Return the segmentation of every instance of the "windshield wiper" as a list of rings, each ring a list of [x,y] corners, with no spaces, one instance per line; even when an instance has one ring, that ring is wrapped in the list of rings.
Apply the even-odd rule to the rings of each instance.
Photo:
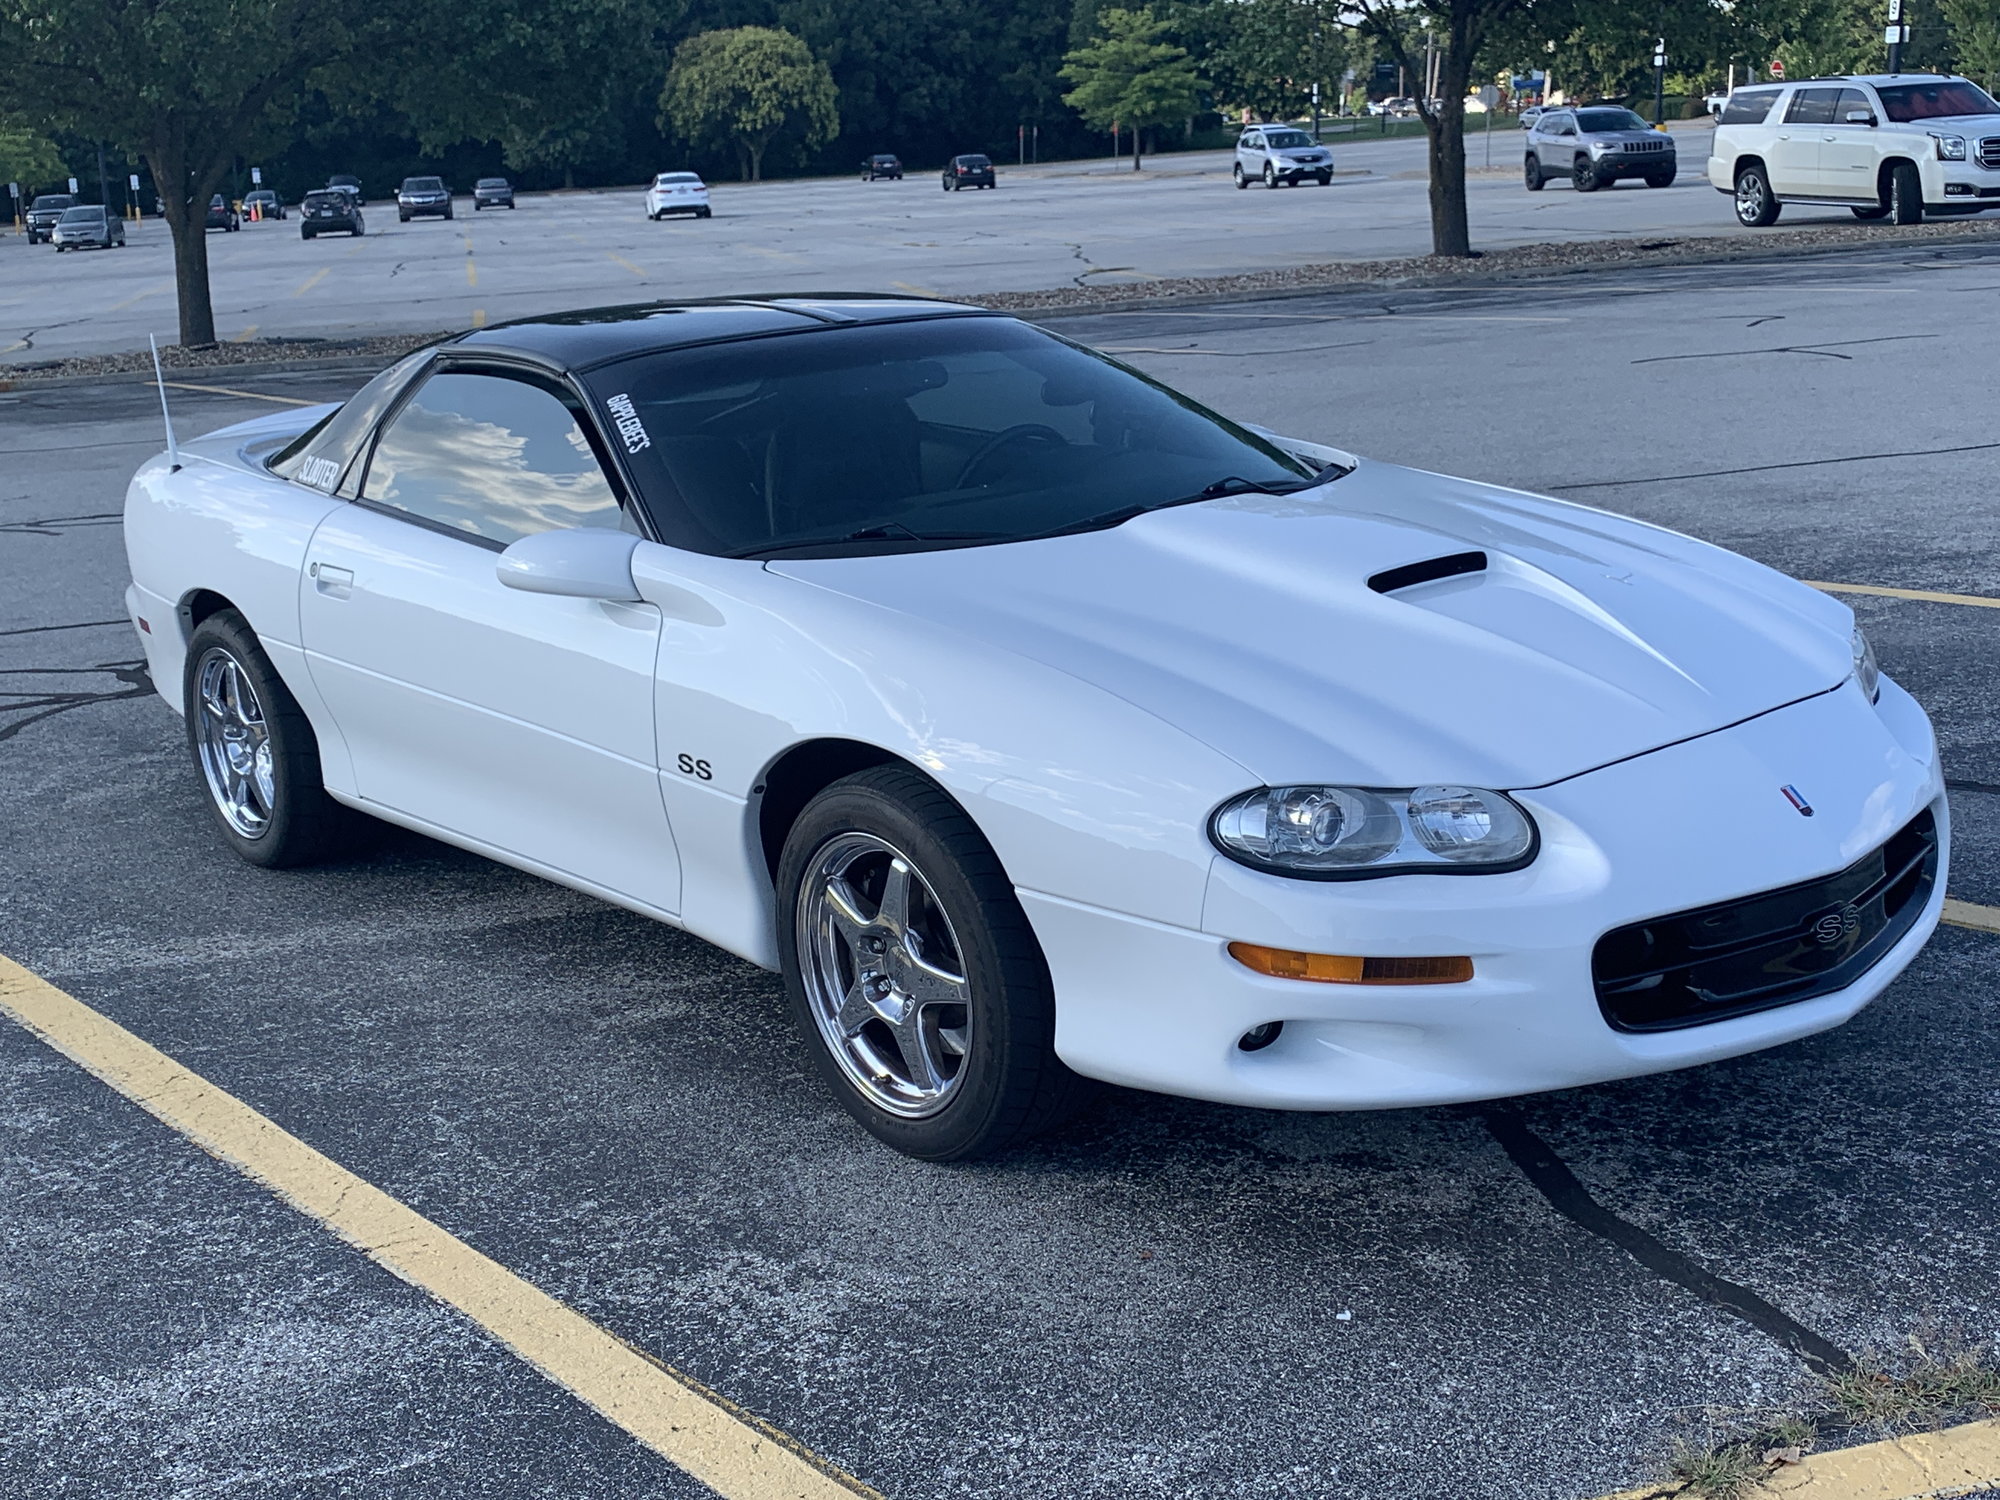
[[[865,527],[845,534],[769,541],[724,554],[731,558],[751,558],[782,552],[877,540],[921,542],[987,540],[1004,538],[1004,533],[982,532],[918,532],[898,522]]]
[[[1277,483],[1260,483],[1237,476],[1227,476],[1212,482],[1193,494],[1165,501],[1133,503],[1019,539],[1034,540],[1115,527],[1142,514],[1242,494],[1286,495],[1308,488],[1348,472],[1345,466],[1332,463],[1311,478]]]

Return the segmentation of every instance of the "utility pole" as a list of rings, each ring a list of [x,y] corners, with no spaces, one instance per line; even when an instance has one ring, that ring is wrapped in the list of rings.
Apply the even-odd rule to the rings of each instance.
[[[1655,112],[1655,128],[1663,128],[1664,94],[1664,72],[1668,60],[1663,37],[1657,39],[1653,59],[1656,77]],[[1892,0],[1892,3],[1900,3],[1900,0]]]
[[[1887,71],[1892,74],[1900,73],[1903,46],[1909,39],[1910,29],[1903,21],[1904,9],[1903,0],[1888,0],[1888,25],[1885,32],[1885,39],[1888,44]]]

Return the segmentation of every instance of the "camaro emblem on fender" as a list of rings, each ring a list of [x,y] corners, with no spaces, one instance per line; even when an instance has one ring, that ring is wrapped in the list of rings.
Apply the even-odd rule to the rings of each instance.
[[[1781,787],[1782,794],[1801,815],[1807,817],[1814,817],[1814,809],[1794,786],[1788,784]]]
[[[1860,914],[1856,906],[1850,903],[1838,909],[1824,913],[1814,920],[1808,929],[1809,936],[1820,945],[1831,945],[1850,935],[1859,926]]]

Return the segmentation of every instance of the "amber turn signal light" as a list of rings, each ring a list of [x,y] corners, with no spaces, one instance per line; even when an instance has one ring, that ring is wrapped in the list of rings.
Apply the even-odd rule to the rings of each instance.
[[[1331,983],[1393,985],[1445,984],[1469,981],[1474,975],[1470,957],[1431,957],[1399,958],[1314,954],[1232,941],[1227,948],[1232,957],[1254,971],[1274,977]]]

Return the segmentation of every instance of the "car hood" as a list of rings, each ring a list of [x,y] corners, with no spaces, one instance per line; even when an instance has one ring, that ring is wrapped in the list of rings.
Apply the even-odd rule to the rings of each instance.
[[[1675,145],[1672,136],[1659,131],[1643,130],[1630,130],[1588,132],[1581,138],[1592,143],[1614,143],[1622,145],[1648,141],[1666,140],[1669,150]]]
[[[1884,128],[1939,133],[1960,133],[1969,135],[2000,134],[2000,116],[1988,114],[1927,118],[1904,122],[1885,122]]]
[[[1542,785],[1706,732],[1839,686],[1851,672],[1851,613],[1835,600],[1748,560],[1674,533],[1564,502],[1366,462],[1341,480],[1295,496],[1242,496],[1151,513],[1113,529],[1035,542],[863,558],[771,561],[768,570],[894,610],[911,622],[953,629],[1101,687],[1225,753],[1266,785],[1318,779],[1388,787],[1448,781],[1509,789]],[[1486,555],[1484,571],[1382,593],[1369,581],[1387,570],[1470,550]]]

